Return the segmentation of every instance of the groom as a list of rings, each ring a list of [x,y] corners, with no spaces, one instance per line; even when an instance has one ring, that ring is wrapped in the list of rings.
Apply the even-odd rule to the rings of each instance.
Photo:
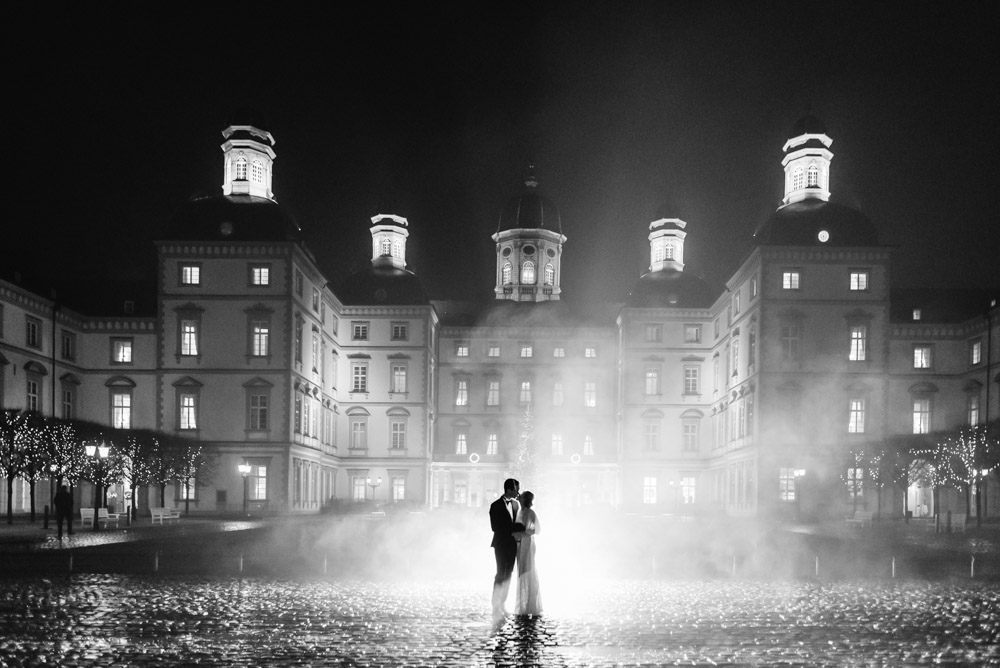
[[[505,606],[513,569],[515,565],[517,546],[513,533],[516,529],[515,522],[519,509],[519,505],[516,499],[519,492],[519,482],[511,478],[504,482],[504,495],[492,503],[489,510],[493,538],[491,546],[494,550],[497,566],[492,598],[492,608],[494,622],[502,621],[506,615]]]

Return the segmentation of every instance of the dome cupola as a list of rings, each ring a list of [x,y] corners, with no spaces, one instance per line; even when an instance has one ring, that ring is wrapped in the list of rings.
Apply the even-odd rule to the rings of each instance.
[[[406,240],[408,236],[408,222],[406,218],[391,214],[377,214],[371,218],[372,252],[372,265],[386,265],[401,269],[406,269]]]
[[[228,126],[222,133],[225,140],[221,146],[224,154],[224,180],[222,188],[224,195],[249,195],[273,200],[272,183],[272,167],[275,154],[272,147],[275,143],[273,136],[268,132],[260,129],[254,125],[234,125]]]
[[[669,268],[683,272],[684,264],[683,254],[686,222],[677,218],[660,218],[649,224],[650,232],[648,236],[650,244],[650,260],[649,271],[654,272]]]
[[[542,302],[559,300],[561,292],[560,280],[562,248],[566,238],[561,232],[561,224],[557,208],[538,192],[538,181],[534,174],[534,165],[529,163],[523,194],[510,200],[502,211],[497,231],[492,237],[496,244],[496,274],[495,295],[497,299],[521,302]]]
[[[809,199],[830,201],[830,165],[833,155],[829,148],[833,141],[826,133],[825,127],[821,121],[808,113],[794,125],[783,148],[784,156],[782,163],[785,174],[785,184],[782,206]]]

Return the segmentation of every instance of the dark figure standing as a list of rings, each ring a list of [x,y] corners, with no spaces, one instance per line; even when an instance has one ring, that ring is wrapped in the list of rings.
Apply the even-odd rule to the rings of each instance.
[[[492,600],[492,610],[494,623],[501,622],[507,614],[505,608],[512,574],[516,559],[517,543],[513,534],[515,530],[515,521],[519,508],[517,498],[519,491],[519,482],[514,479],[507,479],[504,483],[504,495],[492,503],[489,510],[493,539],[491,545],[495,552],[497,570],[494,582]]]
[[[72,496],[68,491],[66,485],[61,485],[54,498],[54,503],[57,526],[58,536],[59,540],[62,540],[63,532],[63,522],[66,521],[68,535],[72,535],[72,527],[73,501]]]

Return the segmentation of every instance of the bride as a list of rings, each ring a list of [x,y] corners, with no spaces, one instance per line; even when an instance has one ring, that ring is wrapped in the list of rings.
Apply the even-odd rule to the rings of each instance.
[[[540,524],[533,508],[534,494],[527,490],[520,495],[521,508],[518,514],[516,522],[524,526],[524,530],[513,533],[518,542],[517,559],[518,580],[516,593],[515,614],[526,615],[538,615],[542,613],[542,607],[537,570],[535,568],[535,550],[534,537],[540,533]]]

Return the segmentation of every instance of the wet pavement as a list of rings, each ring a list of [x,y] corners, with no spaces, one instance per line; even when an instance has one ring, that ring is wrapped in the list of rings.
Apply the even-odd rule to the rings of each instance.
[[[551,607],[542,617],[512,617],[498,630],[491,629],[488,596],[481,581],[423,581],[219,579],[94,575],[46,579],[28,578],[4,582],[0,614],[0,664],[15,666],[635,666],[688,665],[711,666],[1000,666],[1000,586],[994,584],[903,582],[857,582],[681,581],[610,579],[568,584],[555,581],[545,590]]]

